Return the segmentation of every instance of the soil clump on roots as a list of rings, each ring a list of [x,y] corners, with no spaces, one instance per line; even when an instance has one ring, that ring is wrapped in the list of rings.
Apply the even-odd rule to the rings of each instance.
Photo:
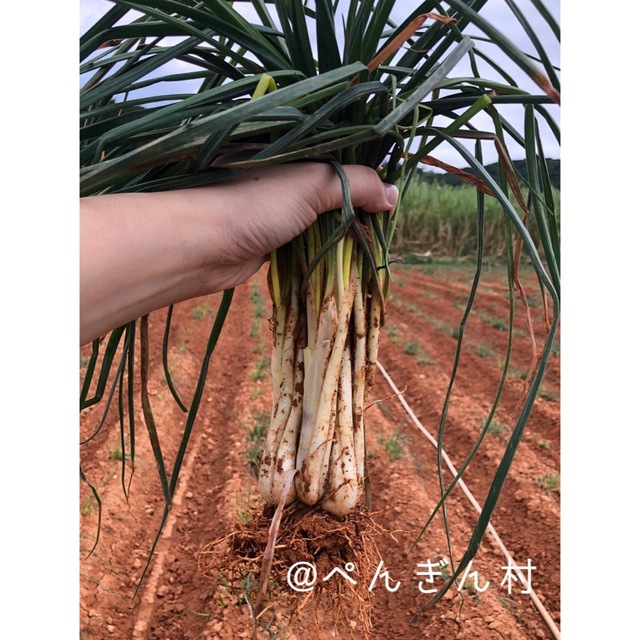
[[[247,521],[238,525],[235,531],[206,545],[199,554],[198,567],[200,573],[216,582],[217,589],[244,599],[249,608],[253,626],[253,638],[261,638],[260,629],[267,629],[273,634],[274,626],[294,632],[298,623],[308,625],[311,620],[317,630],[334,631],[354,637],[355,629],[359,638],[369,638],[371,627],[371,603],[370,580],[381,560],[375,538],[387,534],[374,520],[371,513],[362,505],[346,516],[338,517],[312,506],[296,502],[283,509],[279,521],[276,507],[267,505],[258,508]]]

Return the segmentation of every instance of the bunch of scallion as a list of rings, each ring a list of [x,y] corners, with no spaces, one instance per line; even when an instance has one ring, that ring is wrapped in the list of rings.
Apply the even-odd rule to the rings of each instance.
[[[309,505],[321,504],[324,509],[337,515],[345,515],[355,508],[364,486],[365,459],[364,411],[368,385],[374,375],[387,279],[384,271],[375,269],[374,264],[384,265],[383,247],[379,241],[368,241],[375,236],[372,219],[345,221],[354,214],[344,210],[338,213],[323,216],[292,243],[273,253],[268,275],[273,303],[274,346],[272,364],[274,406],[272,420],[267,434],[259,480],[259,489],[265,501],[272,504],[289,503],[297,498]],[[356,227],[362,235],[344,235],[339,230]],[[366,260],[364,246],[373,252],[372,261]],[[294,482],[288,482],[291,470],[297,470]],[[333,244],[336,233],[342,237]]]
[[[342,179],[345,208],[320,217],[304,234],[273,253],[268,277],[273,303],[274,346],[272,363],[274,404],[259,480],[262,496],[271,503],[300,500],[339,515],[349,513],[360,500],[366,474],[364,412],[366,395],[374,372],[385,301],[391,277],[389,251],[395,219],[402,214],[402,197],[422,160],[448,167],[438,160],[438,149],[454,149],[478,188],[478,270],[482,264],[482,219],[485,194],[497,198],[503,208],[511,278],[520,250],[527,254],[554,306],[550,329],[529,393],[468,550],[472,557],[487,525],[527,419],[549,355],[558,318],[559,244],[540,126],[559,138],[559,129],[548,106],[559,101],[559,76],[527,14],[512,0],[506,0],[505,9],[524,34],[518,45],[483,17],[487,0],[400,2],[392,0],[253,0],[233,3],[222,0],[111,0],[111,8],[81,36],[80,153],[80,195],[177,189],[223,180],[255,167],[308,160],[331,163]],[[135,429],[132,407],[135,321],[96,343],[81,396],[81,408],[118,396],[123,428]],[[401,188],[397,214],[364,215],[349,206],[348,182],[340,165],[357,162],[377,169],[384,180]],[[226,292],[212,330],[198,385],[187,407],[166,374],[170,387],[188,416],[180,449],[172,468],[168,468],[158,441],[152,438],[168,512],[189,438],[199,409],[209,362],[233,294]],[[533,0],[528,7],[553,38],[560,38],[559,26],[541,0]],[[483,144],[497,149],[502,170],[495,181],[483,167]],[[509,159],[514,148],[527,158],[527,175],[516,175]],[[543,255],[539,256],[526,227],[531,216],[542,236]],[[105,393],[110,368],[116,373],[113,392]],[[515,190],[522,209],[517,212],[507,195]],[[454,485],[445,489],[439,468],[443,500]],[[152,416],[147,414],[147,426],[152,436]],[[148,350],[144,332],[140,349]]]

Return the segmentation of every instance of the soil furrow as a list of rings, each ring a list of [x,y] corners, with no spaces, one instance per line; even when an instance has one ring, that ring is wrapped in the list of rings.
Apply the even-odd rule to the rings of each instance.
[[[229,534],[260,505],[248,460],[256,460],[259,432],[267,425],[271,409],[269,303],[264,269],[251,282],[238,289],[212,362],[203,402],[194,430],[167,529],[159,544],[150,576],[137,597],[132,597],[160,520],[164,500],[139,410],[136,467],[128,503],[123,499],[117,450],[119,427],[112,409],[101,433],[82,449],[83,467],[104,498],[102,538],[93,556],[85,558],[95,533],[96,511],[83,487],[81,526],[81,625],[83,638],[139,638],[147,640],[232,640],[251,637],[248,608],[243,598],[198,572],[198,556],[207,545]],[[504,558],[494,542],[486,535],[471,568],[479,573],[454,589],[416,621],[412,619],[430,597],[419,589],[443,586],[442,575],[430,583],[418,571],[449,556],[449,542],[455,559],[462,557],[478,515],[458,487],[447,500],[450,543],[439,514],[412,552],[408,553],[440,496],[435,449],[417,429],[378,374],[366,414],[373,519],[386,531],[376,542],[391,584],[401,581],[397,591],[386,590],[383,573],[372,586],[372,638],[512,639],[553,638],[527,595],[502,585]],[[464,310],[473,269],[397,268],[379,357],[422,423],[436,436],[456,347],[455,330]],[[553,356],[543,384],[546,392],[538,397],[492,521],[507,548],[522,565],[529,557],[535,566],[533,585],[554,618],[559,622],[559,489],[538,484],[545,471],[559,476],[559,357]],[[492,402],[501,375],[498,360],[507,340],[502,320],[507,309],[505,274],[490,268],[484,274],[469,322],[446,422],[445,449],[456,465],[461,463],[471,450]],[[521,397],[522,379],[532,357],[522,309],[519,305],[510,374],[493,425],[463,479],[481,503],[503,451]],[[219,295],[175,306],[169,361],[172,377],[187,403],[195,385]],[[171,397],[160,364],[160,348],[165,315],[151,315],[152,363],[150,394],[167,465],[174,459],[185,418]],[[534,276],[524,272],[538,339],[544,334],[544,324]],[[81,415],[81,432],[86,438],[102,412],[102,403]],[[290,628],[289,640],[319,637],[315,628]],[[323,637],[347,637],[328,629]],[[451,571],[450,567],[433,564],[433,570]],[[361,638],[357,624],[349,636]],[[452,480],[445,469],[444,482]]]

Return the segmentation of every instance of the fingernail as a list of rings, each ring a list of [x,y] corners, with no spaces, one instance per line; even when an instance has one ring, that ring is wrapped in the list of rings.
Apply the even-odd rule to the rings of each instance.
[[[397,204],[399,196],[399,192],[396,186],[389,184],[384,184],[387,202],[390,207],[394,207]]]

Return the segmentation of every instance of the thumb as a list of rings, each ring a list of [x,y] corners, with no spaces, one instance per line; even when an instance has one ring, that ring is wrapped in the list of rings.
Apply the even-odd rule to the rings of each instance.
[[[383,182],[374,169],[360,165],[345,165],[343,168],[348,179],[352,205],[371,213],[393,210],[397,203],[399,194],[397,187]],[[332,185],[330,196],[332,201],[326,210],[342,207],[342,183],[334,169],[334,180],[337,184]]]

